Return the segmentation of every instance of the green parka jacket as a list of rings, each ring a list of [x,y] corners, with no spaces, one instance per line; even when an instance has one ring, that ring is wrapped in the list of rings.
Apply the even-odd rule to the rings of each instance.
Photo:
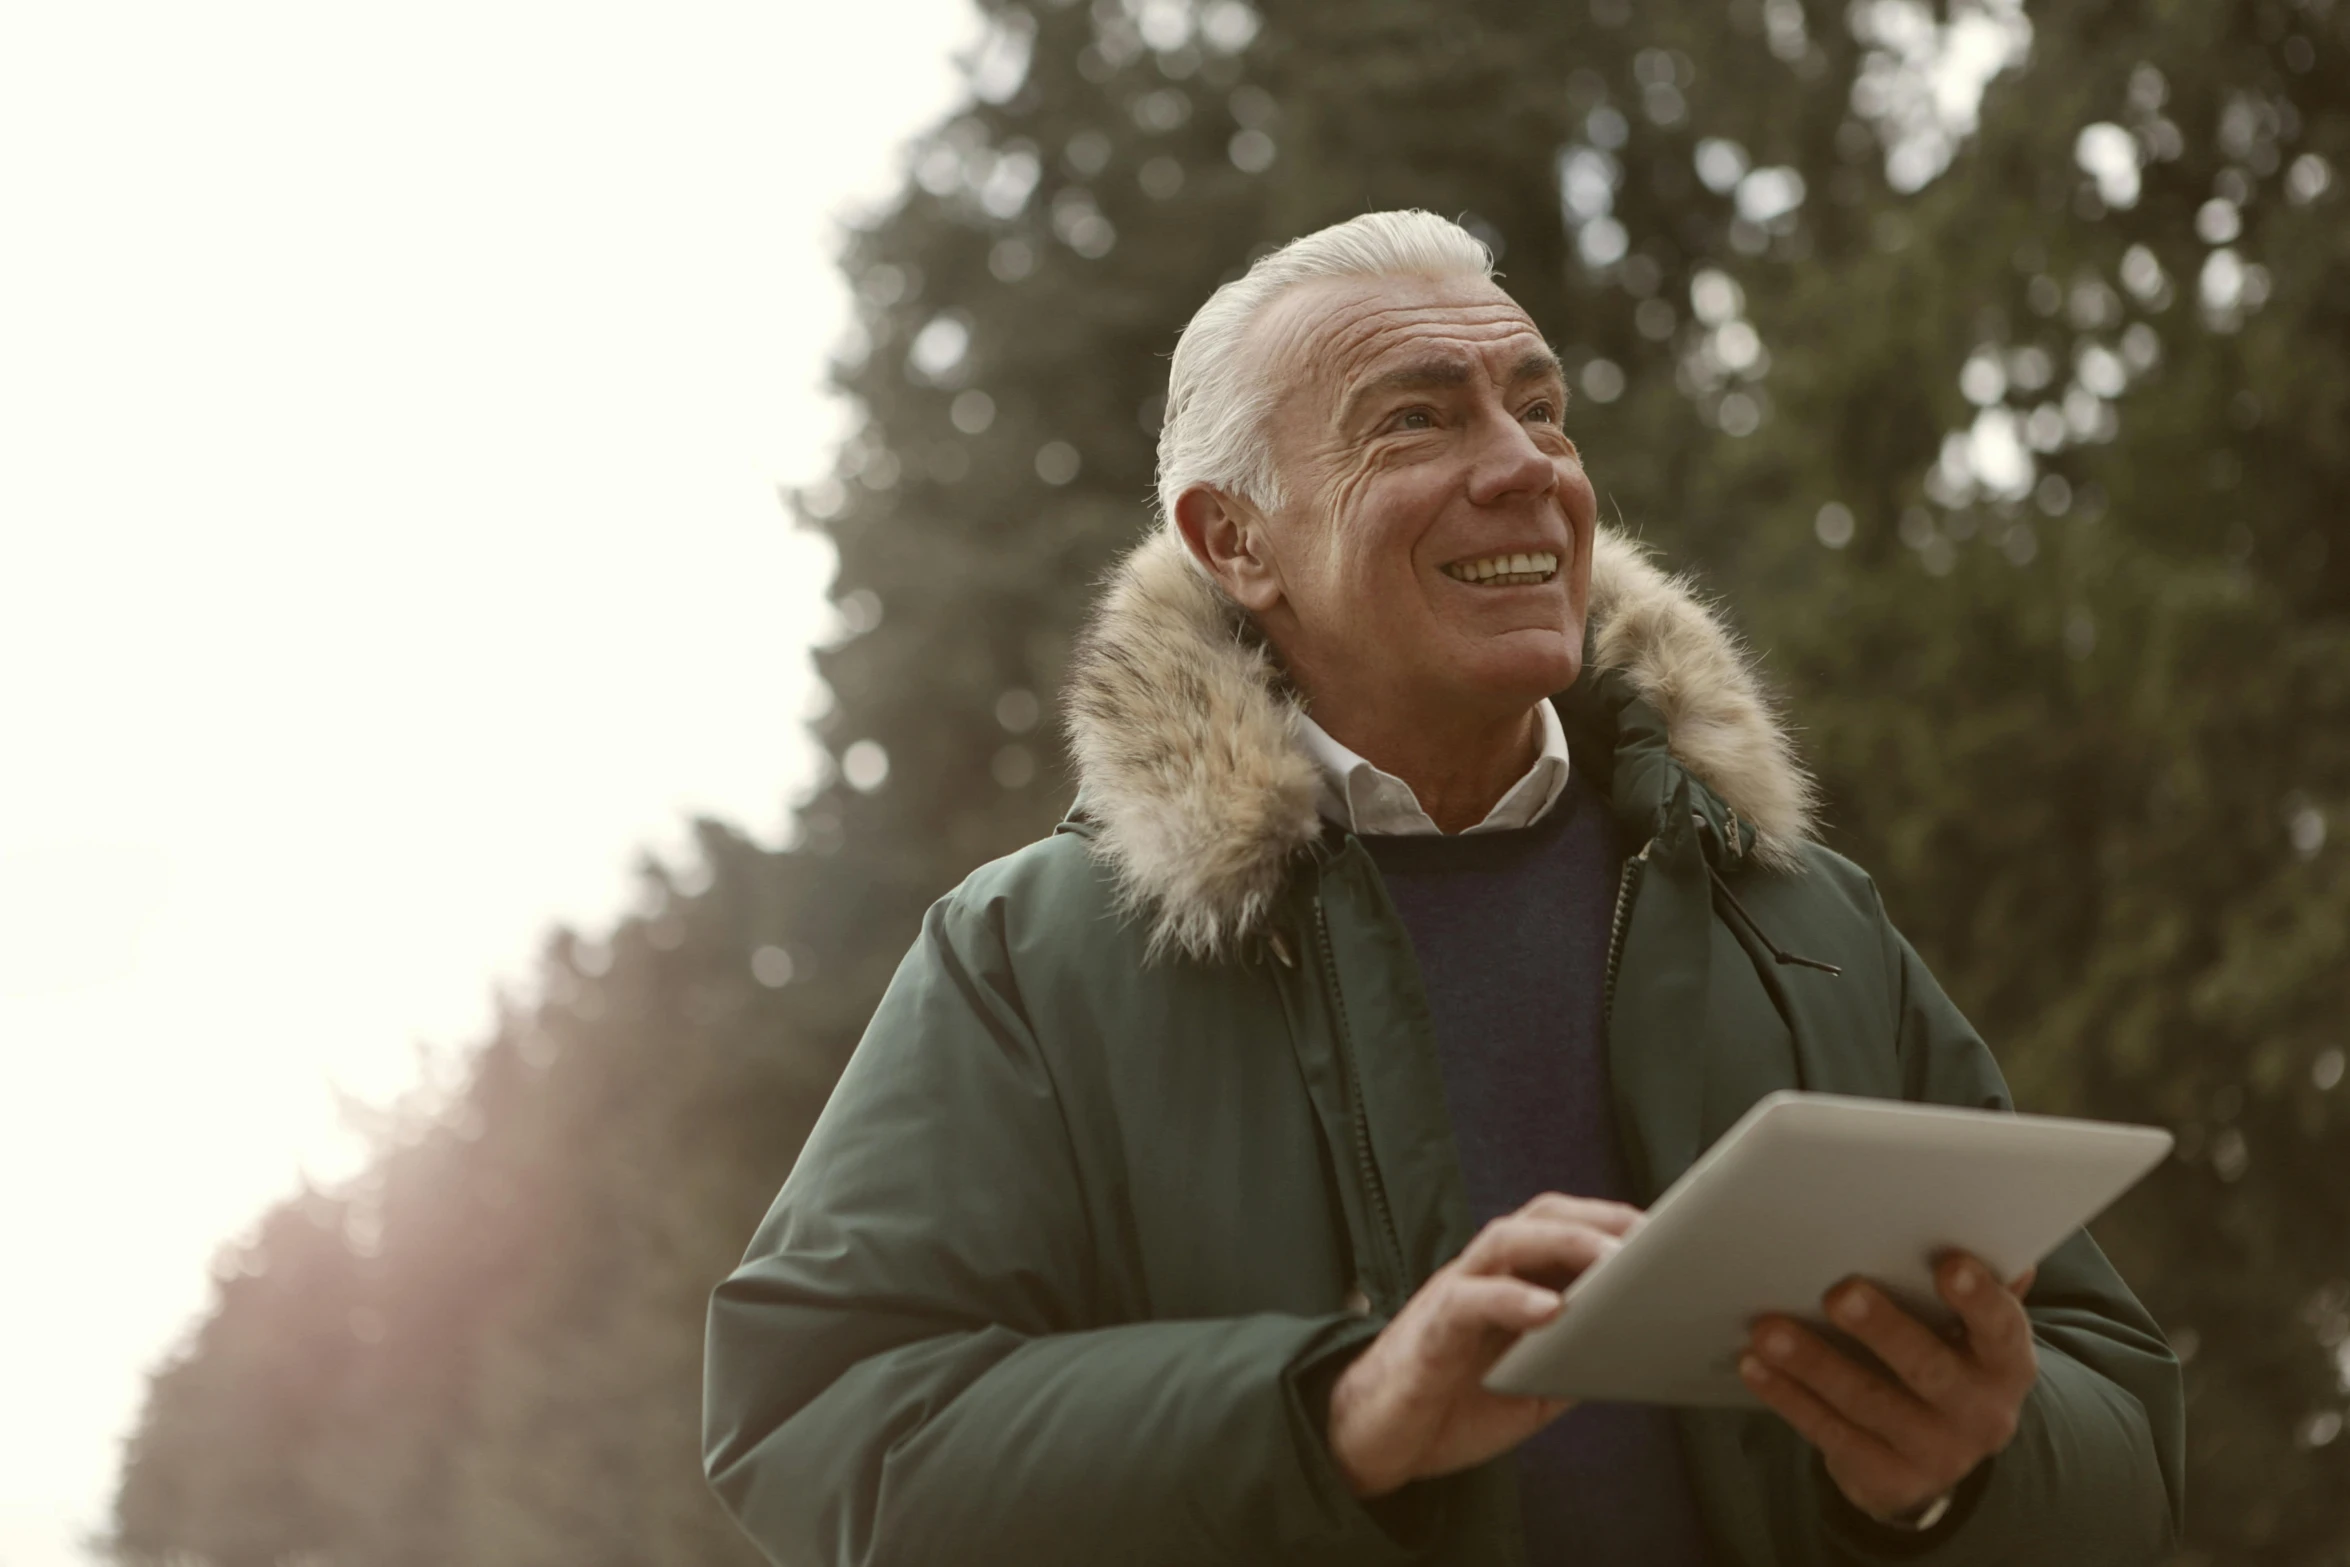
[[[1292,700],[1261,651],[1163,538],[1125,562],[1080,650],[1070,704],[1080,803],[1057,835],[980,870],[932,909],[741,1268],[715,1293],[708,1336],[705,1456],[718,1493],[772,1560],[795,1564],[1522,1564],[1511,1461],[1413,1485],[1374,1509],[1348,1495],[1322,1439],[1323,1401],[1337,1370],[1471,1233],[1424,997],[1407,937],[1360,842],[1322,829]],[[1810,790],[1741,653],[1701,605],[1620,537],[1597,541],[1586,675],[1560,700],[1574,761],[1607,790],[1631,845],[1613,936],[1608,1048],[1617,1116],[1638,1182],[1652,1198],[1759,1097],[1789,1087],[1994,1108],[2009,1102],[1993,1059],[1890,923],[1867,876],[1806,838]],[[2042,1367],[2013,1444],[1976,1473],[1942,1527],[1904,1539],[1843,1510],[1808,1447],[1768,1411],[1692,1411],[1677,1418],[1703,1519],[1725,1567],[1863,1562],[2137,1564],[2162,1558],[2179,1523],[2183,1412],[2178,1369],[2152,1322],[2084,1234],[2048,1258],[2028,1299]],[[1780,951],[1837,965],[1840,975],[1777,960]]]

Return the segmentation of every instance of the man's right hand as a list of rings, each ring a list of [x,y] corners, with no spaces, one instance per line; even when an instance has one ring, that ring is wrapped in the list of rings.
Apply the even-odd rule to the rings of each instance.
[[[1482,1386],[1482,1378],[1518,1337],[1558,1313],[1561,1289],[1614,1248],[1642,1217],[1639,1210],[1618,1202],[1545,1194],[1486,1226],[1458,1257],[1434,1274],[1340,1377],[1331,1393],[1327,1433],[1330,1451],[1356,1497],[1379,1497],[1413,1480],[1468,1468],[1517,1445],[1570,1407],[1569,1401],[1492,1394]]]

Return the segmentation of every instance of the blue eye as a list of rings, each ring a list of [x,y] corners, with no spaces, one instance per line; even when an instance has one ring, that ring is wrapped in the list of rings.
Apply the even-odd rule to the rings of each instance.
[[[1396,417],[1399,427],[1410,429],[1425,429],[1433,427],[1433,418],[1427,409],[1411,409],[1403,412]]]

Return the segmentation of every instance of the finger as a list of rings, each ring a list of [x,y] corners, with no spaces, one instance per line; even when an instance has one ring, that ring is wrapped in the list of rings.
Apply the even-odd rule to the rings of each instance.
[[[1929,1404],[1940,1405],[1958,1390],[1971,1368],[1965,1358],[1938,1334],[1873,1285],[1853,1279],[1830,1291],[1824,1299],[1830,1318],[1878,1356],[1912,1393]]]
[[[1471,1274],[1508,1274],[1552,1280],[1571,1279],[1622,1245],[1616,1235],[1587,1224],[1535,1215],[1513,1214],[1490,1222],[1462,1253],[1458,1267]]]
[[[1803,1385],[1771,1367],[1750,1353],[1741,1357],[1739,1371],[1743,1382],[1820,1452],[1833,1469],[1876,1497],[1889,1498],[1901,1495],[1918,1485],[1920,1477],[1902,1456],[1872,1434],[1854,1425]]]
[[[2010,1292],[2020,1299],[2027,1297],[2036,1281],[2037,1271],[2036,1266],[2027,1269],[2009,1285]]]
[[[1431,1358],[1464,1364],[1480,1363],[1497,1356],[1508,1341],[1554,1318],[1560,1306],[1560,1293],[1512,1277],[1455,1273],[1445,1278],[1430,1292],[1425,1326],[1426,1352]]]
[[[1782,1379],[1797,1383],[1846,1422],[1865,1432],[1908,1459],[1924,1462],[1939,1458],[1948,1438],[1946,1423],[1912,1393],[1857,1362],[1796,1322],[1782,1318],[1765,1318],[1755,1329],[1752,1353]]]
[[[1643,1210],[1621,1202],[1573,1196],[1554,1192],[1538,1195],[1516,1211],[1518,1215],[1545,1217],[1588,1224],[1612,1235],[1628,1235],[1645,1217]]]
[[[1995,1285],[1995,1275],[1978,1260],[1961,1252],[1946,1256],[1937,1267],[1937,1288],[1966,1325],[1968,1354],[1980,1368],[2006,1379],[2029,1374],[2035,1365],[2029,1318],[2016,1294]]]

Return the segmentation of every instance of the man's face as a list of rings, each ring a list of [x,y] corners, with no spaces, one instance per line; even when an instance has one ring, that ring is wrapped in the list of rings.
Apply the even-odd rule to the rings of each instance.
[[[1574,682],[1580,667],[1596,501],[1574,445],[1560,429],[1568,395],[1557,361],[1525,312],[1493,283],[1480,279],[1337,279],[1299,287],[1275,301],[1254,326],[1251,345],[1277,392],[1268,436],[1285,491],[1283,508],[1262,520],[1271,590],[1252,608],[1308,693],[1376,693],[1449,718],[1509,717]]]

